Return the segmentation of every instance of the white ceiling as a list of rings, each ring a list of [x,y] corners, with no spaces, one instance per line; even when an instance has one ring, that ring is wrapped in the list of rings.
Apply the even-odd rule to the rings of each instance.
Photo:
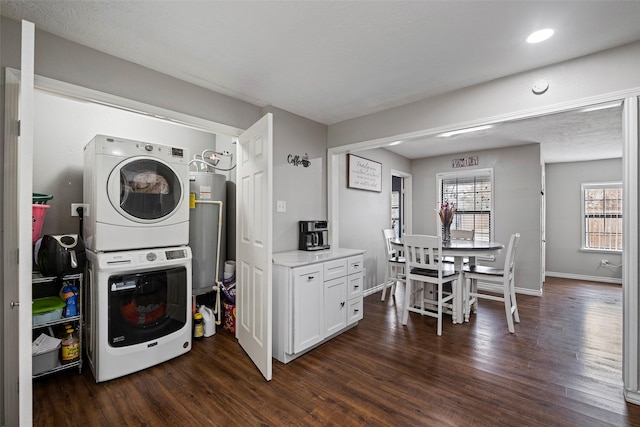
[[[15,19],[26,19],[35,23],[37,28],[175,77],[260,106],[271,105],[326,124],[331,124],[450,91],[640,40],[640,1],[216,1],[79,1],[75,0],[15,1],[0,0],[0,14]],[[530,31],[546,27],[555,28],[556,34],[548,41],[534,46],[524,42]],[[532,125],[530,138],[544,143]],[[410,157],[421,156],[415,147]]]

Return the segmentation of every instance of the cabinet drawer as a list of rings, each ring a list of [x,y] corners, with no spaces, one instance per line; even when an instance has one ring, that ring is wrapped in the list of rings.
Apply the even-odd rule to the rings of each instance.
[[[355,297],[359,297],[363,295],[363,276],[361,272],[356,274],[352,274],[348,276],[348,287],[347,285],[348,298],[351,299]]]
[[[348,304],[347,325],[350,325],[362,319],[363,317],[363,298],[356,298],[352,300],[349,300]]]
[[[323,269],[322,264],[314,264],[309,266],[299,267],[292,270],[293,274],[293,280],[295,284],[316,280],[324,281],[323,276]]]
[[[341,277],[347,276],[347,259],[336,259],[338,260],[328,261],[324,263],[324,280],[326,281]]]
[[[356,255],[358,256],[349,257],[348,260],[348,274],[352,274],[362,272],[363,270],[363,256],[361,255]]]

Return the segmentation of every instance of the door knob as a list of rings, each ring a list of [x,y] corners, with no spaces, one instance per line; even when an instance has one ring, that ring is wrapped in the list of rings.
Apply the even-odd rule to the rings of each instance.
[[[17,302],[11,301],[10,304],[11,309],[12,309],[19,306],[19,302]]]

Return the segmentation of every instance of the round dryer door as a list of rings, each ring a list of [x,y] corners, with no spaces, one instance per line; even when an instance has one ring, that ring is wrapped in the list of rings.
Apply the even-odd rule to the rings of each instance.
[[[149,223],[160,222],[174,214],[183,201],[182,182],[171,166],[161,160],[147,157],[132,157],[120,163],[111,173],[108,180],[108,194],[110,202],[118,212],[127,218],[139,222]]]

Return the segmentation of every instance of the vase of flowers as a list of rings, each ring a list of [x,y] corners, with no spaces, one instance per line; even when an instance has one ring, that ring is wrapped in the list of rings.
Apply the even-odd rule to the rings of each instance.
[[[439,204],[439,208],[436,209],[440,217],[443,226],[443,230],[442,239],[443,243],[448,243],[451,239],[450,234],[450,230],[453,219],[455,212],[455,205],[446,201],[443,203]]]

